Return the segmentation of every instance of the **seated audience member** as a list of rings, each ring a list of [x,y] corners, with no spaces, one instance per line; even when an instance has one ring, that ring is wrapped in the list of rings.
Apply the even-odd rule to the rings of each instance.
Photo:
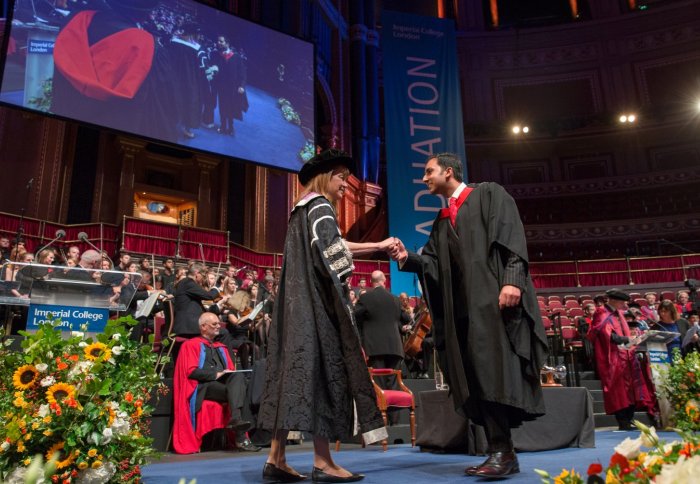
[[[647,302],[647,306],[640,308],[647,322],[650,323],[658,321],[659,318],[657,309],[658,307],[658,303],[656,298],[656,294],[652,292],[647,292],[644,296]]]
[[[128,269],[129,265],[131,261],[131,258],[129,254],[125,252],[121,252],[119,258],[119,262],[115,270],[126,272]]]
[[[688,315],[688,321],[690,326],[682,342],[682,351],[684,355],[693,352],[700,352],[700,317],[697,310],[692,310]]]
[[[66,253],[66,258],[68,259],[72,259],[79,260],[81,254],[80,250],[78,246],[73,245],[68,248],[68,249]]]
[[[162,288],[170,293],[171,292],[167,290],[174,284],[176,277],[175,265],[172,258],[166,258],[163,262],[163,267],[160,273],[162,280]]]
[[[681,290],[677,292],[676,298],[676,302],[677,301],[675,305],[679,316],[684,317],[693,309],[693,305],[690,301],[689,292],[685,290]]]
[[[671,300],[665,300],[660,303],[658,310],[659,316],[659,320],[649,328],[655,330],[666,331],[680,333],[680,335],[670,342],[666,343],[670,362],[673,363],[673,351],[676,349],[681,350],[681,343],[684,339],[689,328],[689,322],[685,319],[679,316],[677,307]]]
[[[599,308],[604,306],[607,298],[603,295],[596,295],[593,300],[596,308]]]
[[[174,412],[173,443],[177,453],[193,453],[199,451],[203,435],[212,430],[225,427],[235,431],[237,445],[240,449],[254,451],[261,450],[246,439],[246,432],[251,426],[250,422],[243,419],[243,410],[245,402],[246,384],[243,374],[235,372],[234,364],[225,345],[214,340],[220,333],[221,323],[217,315],[210,313],[202,313],[198,321],[200,335],[183,343],[176,362],[174,380]],[[220,413],[204,410],[204,400],[209,400],[228,404],[227,412],[228,420]]]
[[[0,263],[4,263],[5,261],[10,260],[10,241],[9,237],[2,235],[4,236],[0,236]]]
[[[620,430],[628,431],[633,430],[632,421],[636,409],[644,409],[649,415],[653,423],[656,419],[657,409],[655,394],[649,365],[642,362],[635,356],[635,347],[622,346],[635,341],[626,320],[623,311],[630,298],[627,294],[617,289],[606,290],[608,302],[595,312],[587,337],[595,345],[595,357],[598,374],[602,382],[605,412],[615,416]]]

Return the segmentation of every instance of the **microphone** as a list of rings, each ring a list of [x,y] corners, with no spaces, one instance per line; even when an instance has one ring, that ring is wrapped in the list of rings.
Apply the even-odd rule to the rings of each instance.
[[[55,237],[48,243],[43,246],[39,249],[36,252],[37,258],[41,252],[42,251],[48,248],[54,243],[58,240],[63,238],[66,236],[66,232],[62,229],[58,229],[55,233]]]

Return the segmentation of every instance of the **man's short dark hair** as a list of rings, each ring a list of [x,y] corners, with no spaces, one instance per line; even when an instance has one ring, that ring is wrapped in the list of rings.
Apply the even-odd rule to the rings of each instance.
[[[446,152],[444,153],[440,153],[430,156],[426,162],[432,159],[436,159],[438,164],[443,170],[447,168],[452,168],[453,176],[457,182],[463,182],[463,175],[462,162],[457,154],[451,153]]]

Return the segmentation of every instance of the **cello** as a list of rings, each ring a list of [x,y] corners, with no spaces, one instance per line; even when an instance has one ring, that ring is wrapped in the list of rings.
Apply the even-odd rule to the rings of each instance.
[[[404,353],[408,356],[415,358],[417,354],[421,352],[421,348],[423,340],[430,331],[432,326],[432,321],[428,309],[424,306],[420,311],[414,324],[410,334],[404,344]]]

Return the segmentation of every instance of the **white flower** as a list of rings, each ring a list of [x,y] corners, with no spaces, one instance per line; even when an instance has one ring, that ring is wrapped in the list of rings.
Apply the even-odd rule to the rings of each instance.
[[[87,342],[83,341],[82,341],[78,343],[78,346],[82,348],[86,347],[87,346],[88,346]]]
[[[80,374],[87,374],[92,367],[94,362],[87,360],[89,361],[82,361],[77,363],[73,366],[69,372],[68,377],[73,378]]]
[[[54,356],[52,351],[48,351],[47,353],[47,357],[50,359],[54,357],[52,356]]]
[[[615,452],[620,454],[629,460],[635,458],[639,455],[642,443],[641,438],[633,439],[627,438],[614,448]]]
[[[121,334],[117,333],[116,333],[112,335],[112,339],[116,341],[120,340],[121,336]]]
[[[111,428],[115,435],[127,435],[130,430],[130,423],[128,418],[116,418],[113,422]]]
[[[658,444],[659,440],[658,436],[654,427],[650,427],[648,430],[648,433],[644,432],[642,434],[640,437],[643,445],[646,447],[651,448],[655,447]]]
[[[45,377],[40,381],[40,385],[43,387],[48,387],[54,384],[56,381],[54,377],[50,375],[49,375]]]
[[[112,349],[111,350],[113,355],[119,356],[122,352],[124,349],[124,347],[120,345],[119,345],[112,347]]]
[[[35,367],[38,371],[42,373],[46,372],[48,365],[44,363],[40,363],[36,365],[35,366]]]
[[[700,455],[695,455],[688,459],[683,456],[681,456],[676,464],[667,464],[663,466],[660,474],[655,479],[655,484],[688,484],[697,483],[700,475]]]
[[[102,440],[102,444],[106,444],[109,443],[112,439],[113,433],[112,428],[108,427],[103,430],[102,434],[103,438]]]
[[[10,444],[8,441],[4,441],[1,445],[0,443],[0,449],[3,451],[5,451],[10,448]]]
[[[49,413],[49,405],[47,404],[41,404],[38,411],[38,415],[43,418],[47,416]]]
[[[71,336],[74,337],[78,337],[83,338],[84,336],[84,332],[80,331],[71,331]]]

